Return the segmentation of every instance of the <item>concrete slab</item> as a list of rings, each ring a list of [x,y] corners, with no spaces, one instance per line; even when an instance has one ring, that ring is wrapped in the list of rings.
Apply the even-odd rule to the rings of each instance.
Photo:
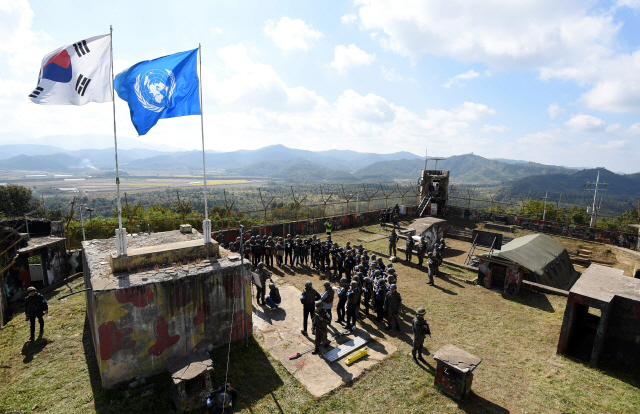
[[[296,359],[289,360],[288,356],[304,350],[313,346],[313,336],[306,337],[300,333],[302,326],[303,309],[299,299],[302,292],[292,286],[285,285],[279,287],[282,298],[282,307],[276,311],[272,311],[253,302],[253,325],[255,337],[264,349],[268,351],[272,357],[280,361],[286,369],[317,398],[356,378],[376,364],[395,352],[397,348],[393,345],[360,329],[348,336],[351,340],[356,336],[367,338],[370,342],[366,345],[369,355],[347,367],[345,363],[345,358],[330,363],[320,356],[308,353]],[[329,329],[329,338],[334,334],[343,330],[339,324],[333,324]],[[338,346],[334,340],[330,347],[325,348],[325,353]],[[335,307],[333,314],[335,320]]]
[[[126,256],[117,256],[115,252],[108,256],[113,272],[119,272],[136,269],[143,267],[152,267],[158,264],[166,264],[183,260],[187,260],[204,259],[210,257],[217,257],[219,254],[219,248],[218,243],[214,241],[209,244],[205,244],[203,239],[197,239],[193,240],[187,240],[164,244],[147,246],[129,249]]]
[[[591,264],[591,266],[583,273],[570,290],[570,294],[575,294],[596,299],[606,303],[610,302],[614,296],[620,296],[640,302],[640,280],[629,277],[624,275],[622,270],[596,264]]]

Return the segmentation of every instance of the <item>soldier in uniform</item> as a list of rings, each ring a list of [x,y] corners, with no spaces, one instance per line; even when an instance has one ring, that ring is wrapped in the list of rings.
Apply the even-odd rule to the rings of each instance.
[[[273,257],[275,253],[275,244],[273,240],[272,236],[268,236],[268,238],[265,244],[264,252],[265,258],[265,262],[267,266],[273,267]]]
[[[288,261],[290,267],[293,267],[293,241],[290,234],[287,234],[287,236],[284,244],[285,250],[285,256],[284,263],[286,266]]]
[[[256,293],[257,303],[260,304],[265,305],[266,281],[269,280],[272,282],[271,275],[264,267],[265,266],[263,262],[259,262],[257,266],[257,272],[259,276],[261,287],[257,287],[257,295]]]
[[[329,316],[326,310],[322,307],[324,306],[322,301],[317,301],[315,304],[315,311],[312,318],[312,326],[313,332],[315,336],[315,348],[312,354],[320,354],[320,346],[328,346],[329,342],[327,339],[327,328],[329,321]]]
[[[425,308],[417,308],[417,314],[413,320],[412,324],[413,338],[413,344],[412,355],[414,363],[418,363],[418,359],[421,361],[426,363],[422,355],[422,351],[424,342],[426,336],[431,334],[429,326],[427,322],[424,318],[426,312]],[[416,359],[416,353],[418,356]]]
[[[434,286],[434,276],[437,275],[437,265],[432,252],[428,252],[428,273],[429,281],[427,284],[431,286]]]
[[[281,297],[279,291],[279,290],[276,285],[273,282],[269,284],[270,291],[269,294],[266,299],[266,303],[271,309],[272,310],[277,310],[281,303]]]
[[[424,254],[425,254],[427,249],[427,245],[425,237],[423,236],[420,241],[417,248],[418,264],[419,266],[423,266]]]
[[[226,386],[222,385],[219,389],[214,391],[208,395],[206,402],[207,406],[207,410],[209,414],[232,414],[236,406],[238,395],[237,391],[231,387],[231,383],[227,383]]]
[[[31,286],[27,289],[28,295],[25,300],[25,320],[30,322],[30,341],[35,341],[35,320],[38,319],[40,330],[40,335],[42,335],[44,330],[44,322],[43,315],[48,313],[48,305],[46,300],[42,294],[38,293],[35,287]]]
[[[370,302],[372,298],[373,294],[373,284],[370,277],[366,277],[364,278],[363,287],[364,309],[365,314],[369,316],[369,312]]]
[[[349,291],[347,293],[347,303],[346,314],[347,318],[346,323],[346,329],[350,330],[354,330],[356,321],[357,314],[357,310],[359,294],[358,284],[355,280],[351,282]]]
[[[347,256],[344,263],[345,273],[346,278],[349,284],[351,282],[352,272],[353,269],[356,265],[356,261],[354,257],[353,256],[353,252],[354,251],[350,250],[347,252]]]
[[[395,323],[397,331],[400,331],[399,320],[399,315],[402,299],[401,295],[397,291],[397,286],[394,284],[390,286],[390,291],[386,295],[384,305],[384,310],[387,315],[388,325],[386,330],[390,330]]]
[[[376,276],[380,276],[377,280],[376,285],[375,299],[376,315],[376,321],[380,322],[384,319],[384,304],[387,292],[387,288],[385,280],[381,277],[381,272],[378,270],[375,271]]]
[[[345,306],[347,301],[348,283],[347,278],[340,278],[340,286],[338,290],[338,294],[337,315],[338,318],[337,321],[340,325],[345,322]]]
[[[305,283],[305,289],[302,293],[300,301],[303,305],[303,328],[301,331],[302,334],[307,335],[307,330],[308,316],[313,317],[314,309],[314,303],[320,299],[320,294],[313,288],[311,280]]]
[[[389,247],[389,255],[392,256],[397,256],[396,245],[399,238],[394,228],[388,237]],[[393,255],[392,253],[393,250]]]
[[[335,292],[332,287],[330,281],[325,281],[323,285],[325,290],[321,296],[321,300],[323,303],[324,310],[327,312],[330,324],[332,317],[332,310]]]
[[[408,235],[406,240],[405,251],[406,260],[407,262],[411,262],[413,251],[413,249],[415,242],[412,236]]]

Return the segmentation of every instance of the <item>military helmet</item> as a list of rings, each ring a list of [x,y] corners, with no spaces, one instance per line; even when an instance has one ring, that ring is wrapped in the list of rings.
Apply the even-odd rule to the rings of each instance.
[[[395,272],[396,272],[394,268],[391,268],[387,270],[387,273],[391,274],[395,274]]]
[[[433,255],[433,253],[432,252],[428,252],[428,257],[432,257]]]
[[[444,237],[443,239],[442,237],[440,240],[440,243],[444,243],[445,241]]]
[[[35,287],[31,286],[27,288],[27,292],[37,291],[37,289]]]
[[[397,286],[396,284],[392,284],[390,287],[390,289],[395,290],[397,290]]]
[[[266,239],[269,237],[267,235],[262,235],[264,236],[261,238]]]
[[[324,287],[330,287],[331,285],[332,284],[328,281],[325,281],[323,284]]]
[[[392,263],[388,263],[387,268],[387,269],[391,269],[393,268],[393,264]]]
[[[364,281],[367,282],[371,282],[371,278],[367,276],[367,277],[364,278]]]
[[[257,265],[258,268],[262,268],[264,267],[264,263],[263,262],[259,262]]]
[[[374,272],[375,277],[376,276],[380,276],[381,275],[381,271],[378,269],[377,268]]]
[[[275,283],[270,283],[269,286],[270,289],[272,289],[276,287]]]
[[[285,237],[290,238],[291,236],[291,234],[287,234],[287,236]]]
[[[374,254],[371,255],[371,260],[376,260],[376,255]]]
[[[416,312],[418,315],[422,315],[426,314],[426,312],[425,308],[421,307],[419,308],[418,308]]]
[[[255,236],[251,236],[250,239],[251,240],[255,240]]]
[[[355,287],[357,287],[358,283],[356,282],[358,281],[352,280],[350,284],[350,286]]]
[[[320,300],[319,300],[315,302],[315,306],[316,308],[323,307],[323,302]]]
[[[340,281],[341,285],[342,284],[348,283],[348,280],[345,278],[341,278]]]
[[[237,236],[236,241],[240,241],[240,237],[238,237]]]
[[[312,286],[312,282],[310,281],[306,281],[305,284],[305,288],[311,288]]]

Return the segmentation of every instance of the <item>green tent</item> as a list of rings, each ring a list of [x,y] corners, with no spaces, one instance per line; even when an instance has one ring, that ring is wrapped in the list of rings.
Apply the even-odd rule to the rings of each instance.
[[[517,238],[504,245],[502,249],[480,255],[484,259],[514,263],[525,269],[529,274],[524,277],[534,282],[565,290],[569,290],[580,274],[574,269],[566,249],[552,238],[543,234],[535,234]]]

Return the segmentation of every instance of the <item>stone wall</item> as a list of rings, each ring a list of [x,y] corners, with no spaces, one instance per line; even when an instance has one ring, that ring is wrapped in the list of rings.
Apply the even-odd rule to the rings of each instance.
[[[557,222],[540,220],[510,215],[495,214],[488,212],[475,210],[471,210],[455,206],[448,206],[445,213],[445,217],[453,217],[462,218],[474,221],[494,221],[512,225],[516,225],[529,230],[537,232],[566,236],[574,238],[615,245],[622,247],[640,251],[640,247],[638,243],[638,234],[617,231],[597,229],[586,226],[575,226]]]

